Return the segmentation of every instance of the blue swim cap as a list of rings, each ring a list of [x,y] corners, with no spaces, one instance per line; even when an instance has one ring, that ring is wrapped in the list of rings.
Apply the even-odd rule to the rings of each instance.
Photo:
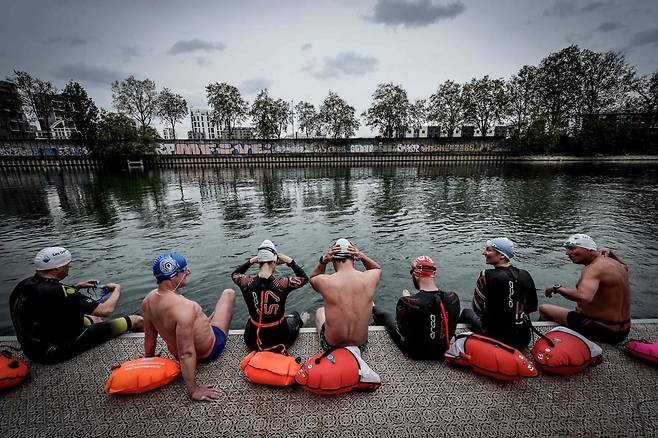
[[[187,266],[186,260],[181,254],[173,253],[166,253],[159,256],[154,261],[152,269],[154,275],[158,283],[173,278],[179,273],[184,271]]]

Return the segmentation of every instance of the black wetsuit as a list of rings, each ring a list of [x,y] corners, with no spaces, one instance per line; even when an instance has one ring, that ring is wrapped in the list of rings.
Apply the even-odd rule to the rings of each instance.
[[[36,274],[20,282],[13,291],[10,297],[10,313],[17,337],[27,357],[39,363],[56,363],[66,360],[125,332],[131,328],[131,320],[126,317],[100,323],[94,323],[85,315],[93,312],[100,303],[79,293],[75,288],[65,285],[54,279],[44,278]]]
[[[460,304],[458,296],[453,292],[421,290],[417,293],[408,297],[404,296],[398,300],[395,319],[390,312],[383,311],[377,306],[373,308],[373,313],[376,323],[384,325],[395,343],[408,357],[418,360],[440,360],[449,345],[449,341],[453,336],[455,332],[460,310]],[[445,319],[444,315],[447,316],[447,334]],[[443,311],[440,307],[443,302]]]
[[[244,274],[252,264],[248,261],[236,268],[232,274],[232,280],[241,290],[249,311],[250,317],[245,328],[244,339],[247,346],[252,350],[265,350],[282,351],[290,346],[295,340],[303,323],[298,312],[285,317],[285,304],[287,297],[290,292],[303,286],[308,282],[308,277],[302,268],[293,260],[287,265],[296,273],[295,277],[276,278],[272,276],[264,278]]]
[[[473,299],[473,309],[464,309],[461,316],[460,320],[468,325],[472,331],[498,340],[520,350],[525,349],[529,344],[531,337],[529,314],[537,310],[538,302],[534,281],[527,271],[512,266],[489,269],[482,271],[477,281]]]

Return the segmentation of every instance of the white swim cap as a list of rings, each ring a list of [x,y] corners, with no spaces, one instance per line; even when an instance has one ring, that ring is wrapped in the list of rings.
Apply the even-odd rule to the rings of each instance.
[[[569,247],[574,246],[581,247],[590,250],[597,250],[597,245],[594,241],[589,235],[583,234],[574,234],[564,241],[563,244],[565,247]]]
[[[344,238],[339,238],[334,244],[340,246],[340,250],[336,255],[335,253],[334,258],[338,259],[342,259],[351,258],[352,256],[348,249],[351,244],[348,240]]]
[[[34,259],[36,269],[40,271],[54,269],[68,264],[72,259],[70,252],[66,248],[60,247],[47,247],[38,252]]]
[[[263,263],[275,261],[277,260],[278,254],[275,245],[269,240],[264,240],[261,244],[258,249],[257,258],[259,263]]]

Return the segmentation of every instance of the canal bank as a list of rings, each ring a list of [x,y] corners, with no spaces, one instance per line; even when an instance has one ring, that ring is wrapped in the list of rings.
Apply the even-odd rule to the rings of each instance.
[[[90,156],[0,156],[0,168],[65,168],[104,167],[130,169],[188,167],[211,166],[249,166],[256,167],[279,166],[324,166],[399,165],[438,165],[448,163],[472,163],[496,165],[501,163],[516,162],[558,164],[581,163],[589,162],[596,163],[658,163],[658,155],[571,156],[557,155],[539,155],[521,156],[500,152],[468,152],[426,153],[402,152],[342,153],[329,152],[325,153],[295,153],[236,155],[151,155],[127,157],[98,158]]]
[[[559,377],[543,374],[536,378],[506,383],[495,381],[462,369],[435,362],[408,360],[394,345],[382,327],[371,327],[368,346],[363,357],[381,377],[383,386],[373,393],[352,393],[336,396],[317,396],[296,388],[275,389],[249,384],[242,376],[238,363],[246,353],[241,331],[231,331],[226,350],[215,363],[199,366],[198,382],[216,385],[223,393],[218,401],[207,403],[190,401],[180,377],[167,386],[146,394],[122,397],[105,395],[102,388],[113,365],[143,353],[143,336],[138,334],[122,336],[62,364],[46,366],[29,363],[32,375],[29,379],[0,397],[2,437],[49,436],[163,437],[231,436],[346,437],[466,436],[473,437],[509,436],[549,437],[564,436],[611,437],[619,436],[654,437],[658,428],[658,399],[654,393],[658,383],[658,368],[628,356],[620,346],[603,345],[603,363],[576,375]],[[315,329],[303,329],[290,354],[306,359],[321,350]],[[629,338],[658,339],[658,320],[634,320]],[[2,344],[17,345],[13,338],[0,338]],[[536,323],[543,332],[551,328],[551,323]],[[158,350],[167,351],[160,342]]]

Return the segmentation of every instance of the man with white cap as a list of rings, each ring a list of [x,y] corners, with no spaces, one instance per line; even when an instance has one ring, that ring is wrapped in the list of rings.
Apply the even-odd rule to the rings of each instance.
[[[528,315],[537,310],[538,301],[534,281],[528,272],[511,265],[511,260],[515,255],[515,245],[509,238],[500,237],[487,241],[482,254],[485,256],[485,262],[495,268],[483,270],[477,280],[471,309],[464,309],[459,319],[468,325],[472,331],[491,337],[520,350],[527,347],[531,338],[531,323]]]
[[[111,293],[104,303],[79,293],[79,289],[95,287],[99,281],[90,280],[69,286],[60,282],[68,276],[72,255],[65,247],[47,247],[38,252],[34,260],[36,271],[35,275],[20,282],[10,296],[10,311],[13,324],[19,341],[28,358],[37,362],[49,364],[62,362],[128,331],[142,329],[142,316],[132,315],[103,322],[100,318],[112,314],[118,302],[121,292],[121,285],[109,282],[105,286]]]
[[[406,288],[402,292],[402,296],[397,302],[395,314],[383,310],[378,306],[373,307],[373,314],[376,323],[385,326],[392,339],[405,355],[416,360],[442,360],[445,353],[455,332],[459,315],[460,305],[459,298],[456,293],[440,290],[435,282],[436,272],[436,266],[433,260],[427,256],[419,256],[412,263],[410,273],[412,281],[418,292],[412,295]]]
[[[317,265],[309,277],[312,286],[323,298],[325,307],[320,307],[316,312],[316,327],[320,336],[320,345],[326,352],[339,347],[366,345],[368,334],[368,324],[371,314],[375,289],[381,276],[381,268],[379,264],[360,251],[346,239],[341,238],[325,253],[321,256]],[[361,261],[367,271],[360,271],[354,268],[354,261]],[[325,274],[326,266],[329,262],[333,263],[335,274]]]
[[[545,294],[549,299],[555,294],[561,295],[567,299],[576,302],[575,312],[553,304],[543,304],[539,306],[540,316],[542,320],[553,320],[582,334],[591,340],[615,344],[622,341],[627,337],[631,327],[630,312],[630,291],[628,267],[609,249],[603,248],[599,250],[597,245],[588,234],[574,234],[563,243],[566,249],[565,253],[573,263],[584,265],[579,279],[574,289],[557,284],[545,288]]]
[[[302,268],[290,257],[278,251],[273,242],[265,239],[258,248],[257,255],[252,257],[234,270],[231,276],[233,281],[241,290],[250,315],[245,327],[244,338],[246,345],[252,350],[259,351],[263,350],[285,352],[293,343],[298,336],[300,329],[309,317],[308,312],[301,315],[296,311],[289,315],[285,315],[285,306],[288,295],[293,291],[304,286],[308,283],[308,277]],[[287,277],[274,277],[277,264],[285,264],[294,271],[295,276]],[[259,264],[259,273],[255,276],[245,274],[254,263]]]

